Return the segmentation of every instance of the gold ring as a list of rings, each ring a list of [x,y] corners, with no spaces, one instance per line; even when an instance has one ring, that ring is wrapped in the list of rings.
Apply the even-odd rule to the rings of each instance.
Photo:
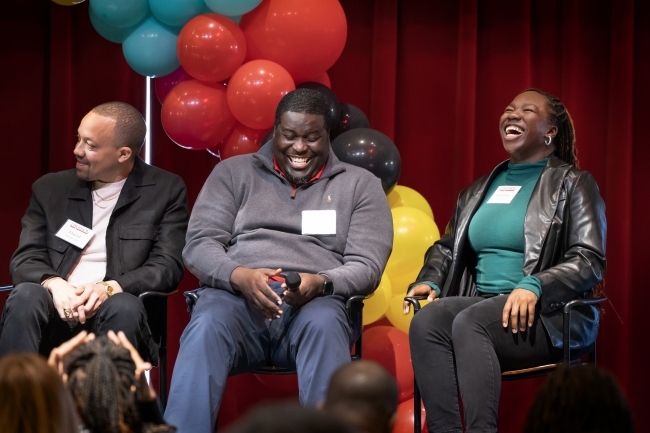
[[[67,308],[63,310],[64,314],[66,318],[70,318],[72,316],[72,312],[71,309],[67,309]]]

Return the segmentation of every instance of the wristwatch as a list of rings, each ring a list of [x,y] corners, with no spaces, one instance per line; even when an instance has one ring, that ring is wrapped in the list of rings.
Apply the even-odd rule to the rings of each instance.
[[[324,280],[322,291],[322,295],[324,296],[328,296],[333,294],[333,284],[331,278],[325,273],[320,272],[317,274],[321,276],[325,279]]]
[[[112,286],[106,282],[104,281],[101,281],[96,283],[96,284],[100,284],[105,286],[105,291],[108,297],[110,297],[114,295],[114,290]]]

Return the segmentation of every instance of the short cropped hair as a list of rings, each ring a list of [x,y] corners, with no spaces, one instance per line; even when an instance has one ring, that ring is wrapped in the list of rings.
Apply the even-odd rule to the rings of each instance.
[[[115,145],[118,147],[126,146],[132,149],[133,153],[132,157],[138,154],[144,142],[147,130],[146,124],[140,112],[134,107],[126,103],[117,101],[113,101],[96,106],[90,111],[105,117],[110,118],[115,120],[114,135],[115,133]]]
[[[527,416],[524,433],[543,433],[547,432],[562,433],[633,433],[635,428],[631,410],[626,397],[611,373],[592,365],[570,367],[562,367],[549,375],[544,385],[539,390]]]
[[[315,90],[306,88],[299,88],[286,94],[279,103],[276,110],[274,128],[280,124],[281,116],[286,112],[294,112],[304,114],[320,115],[323,116],[325,129],[329,132],[331,127],[332,120],[329,106],[327,100],[323,94]]]

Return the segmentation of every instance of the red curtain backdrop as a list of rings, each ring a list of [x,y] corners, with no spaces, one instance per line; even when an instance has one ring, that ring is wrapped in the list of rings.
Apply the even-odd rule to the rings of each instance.
[[[606,202],[609,227],[606,293],[611,302],[606,305],[599,342],[599,364],[614,373],[630,399],[640,431],[650,431],[650,414],[645,408],[650,379],[645,366],[648,361],[646,282],[643,273],[648,261],[650,193],[644,172],[650,153],[643,130],[650,113],[650,84],[650,3],[641,1],[479,0],[434,1],[426,0],[341,0],[348,20],[348,40],[340,60],[328,71],[338,100],[356,105],[369,115],[371,126],[392,137],[399,149],[404,167],[399,183],[421,192],[431,204],[439,228],[444,229],[460,190],[506,157],[496,128],[501,111],[521,89],[539,87],[562,98],[573,117],[577,131],[580,165],[595,175]],[[44,173],[72,167],[76,129],[82,116],[96,104],[120,99],[144,110],[145,80],[126,65],[119,45],[104,40],[93,29],[88,18],[88,2],[68,8],[43,0],[5,0],[0,18],[0,113],[3,141],[3,175],[0,220],[2,235],[0,284],[10,283],[8,264],[20,233],[20,220],[29,200],[31,183]],[[153,163],[185,178],[192,203],[217,160],[206,152],[184,150],[169,141],[160,124],[160,105],[154,94],[152,122]],[[518,432],[540,380],[504,384],[500,414],[500,431]],[[181,333],[188,319],[180,293],[169,302],[169,362],[173,366]],[[188,273],[178,291],[196,287],[198,281]]]

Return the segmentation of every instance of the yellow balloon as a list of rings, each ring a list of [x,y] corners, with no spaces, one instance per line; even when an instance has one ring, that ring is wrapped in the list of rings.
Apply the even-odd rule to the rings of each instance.
[[[419,272],[421,268],[420,262],[416,262],[412,268],[406,269],[403,270],[396,275],[394,275],[394,279],[395,280],[391,279],[392,295],[399,295],[404,296],[407,292],[408,286],[415,281]]]
[[[363,320],[362,322],[364,326],[374,322],[383,317],[388,307],[389,302],[392,296],[391,285],[390,279],[384,274],[381,279],[379,286],[371,296],[364,301],[363,316]]]
[[[65,6],[72,6],[81,3],[86,0],[51,0],[55,3]]]
[[[404,279],[415,278],[423,263],[425,251],[440,237],[439,231],[434,221],[421,210],[409,207],[398,207],[391,210],[393,221],[394,236],[393,241],[393,249],[385,270],[393,286],[393,292],[398,291],[405,294]]]
[[[409,313],[406,315],[403,314],[403,307],[404,295],[396,295],[391,298],[388,308],[385,314],[390,323],[396,328],[406,333],[409,332],[410,323],[413,317],[413,307],[411,306]],[[429,302],[425,300],[420,302],[421,308]]]
[[[414,189],[400,185],[396,185],[393,189],[387,196],[388,201],[391,209],[402,206],[415,208],[421,210],[433,220],[434,216],[430,205],[424,197]]]

